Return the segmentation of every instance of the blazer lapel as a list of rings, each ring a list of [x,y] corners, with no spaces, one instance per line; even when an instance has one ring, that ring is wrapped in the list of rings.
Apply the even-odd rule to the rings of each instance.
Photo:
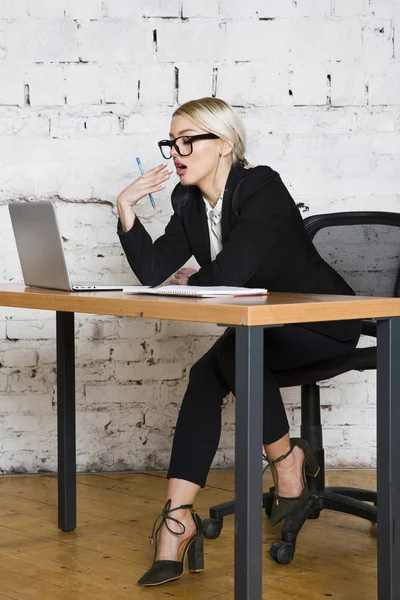
[[[241,165],[233,165],[228,176],[228,177],[224,192],[222,209],[221,228],[222,240],[223,244],[226,242],[232,229],[233,221],[232,200],[234,191],[237,186],[246,173],[246,169]]]
[[[190,215],[188,221],[188,225],[190,228],[190,233],[188,233],[193,253],[197,261],[201,266],[210,264],[211,260],[209,231],[206,212],[202,195],[199,189],[195,188],[192,196],[190,200]]]

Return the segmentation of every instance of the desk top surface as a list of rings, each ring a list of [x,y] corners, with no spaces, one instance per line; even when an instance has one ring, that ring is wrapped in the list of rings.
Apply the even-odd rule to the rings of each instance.
[[[400,298],[387,298],[308,294],[298,294],[273,292],[266,296],[226,298],[188,298],[159,296],[133,295],[120,292],[105,292],[75,293],[36,288],[27,288],[22,284],[0,284],[0,306],[49,310],[71,312],[149,318],[236,325],[266,325],[368,318],[391,317],[400,316]]]

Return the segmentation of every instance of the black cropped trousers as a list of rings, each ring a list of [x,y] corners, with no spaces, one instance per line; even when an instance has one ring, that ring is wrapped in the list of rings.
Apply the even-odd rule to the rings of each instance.
[[[175,432],[169,469],[167,478],[177,478],[189,481],[204,487],[210,467],[218,447],[221,431],[221,409],[224,399],[229,392],[235,393],[235,330],[229,327],[212,347],[194,364],[190,371],[189,381],[179,414]],[[350,352],[356,347],[358,338],[348,341],[341,341],[298,325],[289,325],[282,327],[264,329],[264,379],[263,444],[270,444],[282,438],[290,430],[281,395],[274,374],[276,372],[308,366],[319,361],[344,355]]]

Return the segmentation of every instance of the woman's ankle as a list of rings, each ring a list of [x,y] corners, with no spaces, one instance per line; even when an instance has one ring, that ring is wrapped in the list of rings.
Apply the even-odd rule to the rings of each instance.
[[[300,495],[304,486],[303,475],[304,452],[299,448],[295,447],[289,456],[275,465],[279,479],[279,495],[289,497],[295,497]]]
[[[177,517],[181,524],[175,523],[169,523],[170,530],[164,524],[160,532],[156,560],[178,560],[179,556],[179,549],[182,543],[191,537],[195,532],[197,528],[196,524],[191,515],[190,510],[185,510],[186,516]]]
[[[294,447],[291,453],[285,458],[281,461],[275,464],[276,468],[279,470],[287,470],[295,468],[300,464],[302,465],[305,456],[303,450],[297,447]]]

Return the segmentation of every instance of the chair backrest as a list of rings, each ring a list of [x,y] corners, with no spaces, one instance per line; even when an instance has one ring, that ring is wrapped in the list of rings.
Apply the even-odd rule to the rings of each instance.
[[[321,257],[337,271],[352,288],[357,295],[391,297],[400,297],[400,213],[380,212],[348,212],[309,216],[304,221],[305,227]]]

